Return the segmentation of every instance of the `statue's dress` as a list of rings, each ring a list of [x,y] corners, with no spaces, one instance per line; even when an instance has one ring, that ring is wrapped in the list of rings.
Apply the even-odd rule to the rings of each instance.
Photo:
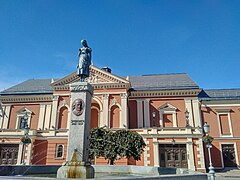
[[[82,77],[89,77],[89,66],[91,63],[91,48],[85,47],[82,48],[78,50],[81,52],[79,52],[79,56],[78,75]]]

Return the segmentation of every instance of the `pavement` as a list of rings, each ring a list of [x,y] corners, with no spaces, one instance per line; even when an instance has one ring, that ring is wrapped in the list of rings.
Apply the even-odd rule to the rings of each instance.
[[[216,172],[215,174],[216,180],[235,180],[239,179],[240,180],[240,169],[226,169],[220,172]]]

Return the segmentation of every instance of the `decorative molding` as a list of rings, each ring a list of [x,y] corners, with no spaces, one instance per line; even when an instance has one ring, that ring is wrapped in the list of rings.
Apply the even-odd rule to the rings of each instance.
[[[163,90],[155,91],[131,91],[130,96],[131,97],[162,97],[169,96],[167,97],[178,96],[197,96],[200,92],[202,90],[198,89],[193,89],[189,90],[165,90],[161,91]]]
[[[20,103],[26,102],[30,102],[35,101],[40,102],[47,101],[51,101],[53,100],[53,96],[51,95],[31,95],[27,96],[2,96],[0,97],[0,101],[4,102],[2,103],[13,102],[22,102]]]
[[[102,70],[94,66],[90,66],[90,77],[87,78],[87,82],[89,82],[94,88],[94,89],[113,88],[130,88],[130,82],[127,80],[112,74]],[[54,90],[67,90],[69,89],[68,85],[74,82],[78,82],[80,79],[77,75],[77,73],[75,72],[53,83],[52,84]]]

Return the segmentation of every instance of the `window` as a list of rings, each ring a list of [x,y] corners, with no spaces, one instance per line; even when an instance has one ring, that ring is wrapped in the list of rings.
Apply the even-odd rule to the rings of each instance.
[[[57,144],[56,147],[56,158],[58,159],[62,159],[63,157],[63,145],[61,144]]]

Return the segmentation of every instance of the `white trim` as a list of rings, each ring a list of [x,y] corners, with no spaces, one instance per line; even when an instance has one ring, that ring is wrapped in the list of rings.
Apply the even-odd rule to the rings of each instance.
[[[150,119],[149,106],[149,102],[150,100],[149,99],[145,99],[144,102],[144,126],[145,128],[149,128],[150,126]]]
[[[165,127],[163,126],[164,124],[163,120],[164,122],[163,115],[166,114],[170,114],[172,115],[173,127],[178,127],[177,122],[177,115],[176,110],[178,109],[174,106],[168,103],[166,103],[162,105],[158,108],[159,112],[159,113],[160,120],[159,121],[160,127]]]
[[[233,137],[232,123],[231,122],[230,112],[217,112],[217,116],[219,131],[220,137]],[[228,117],[228,121],[230,133],[230,135],[226,135],[222,134],[222,132],[221,125],[222,127],[220,120],[220,115],[227,115]]]
[[[119,110],[119,117],[120,123],[119,121],[119,126],[121,126],[122,122],[121,120],[122,116],[121,110],[121,106],[117,101],[113,101],[115,100],[114,98],[110,106],[109,107],[109,115],[108,113],[109,117],[109,123],[108,121],[109,126],[107,127],[112,128],[120,128],[118,127],[110,127],[111,123],[110,124],[111,120],[111,108],[114,106],[118,106]]]
[[[96,109],[98,114],[98,121],[97,119],[98,123],[98,127],[102,127],[100,125],[100,111],[97,107],[93,106],[91,106],[91,110],[94,109]],[[92,116],[91,115],[91,117],[92,117]],[[91,123],[91,122],[90,121],[90,123]]]
[[[225,168],[224,163],[222,152],[222,144],[231,144],[232,145],[233,144],[234,145],[234,149],[235,153],[236,161],[237,166],[239,166],[239,163],[238,154],[236,142],[219,142],[220,148],[219,147],[220,151],[221,155],[220,153],[221,156],[222,168]]]
[[[63,159],[64,157],[64,144],[56,144],[55,151],[55,159]],[[59,146],[62,146],[62,156],[61,157],[57,157],[58,151]]]
[[[143,100],[141,99],[137,99],[137,116],[138,124],[138,128],[143,128],[143,117],[142,108],[142,104]]]
[[[214,107],[214,106],[218,107],[216,106],[221,107],[228,107],[226,106],[230,107],[228,106],[232,107],[236,106],[240,106],[240,104],[203,104],[200,106],[205,107]]]

